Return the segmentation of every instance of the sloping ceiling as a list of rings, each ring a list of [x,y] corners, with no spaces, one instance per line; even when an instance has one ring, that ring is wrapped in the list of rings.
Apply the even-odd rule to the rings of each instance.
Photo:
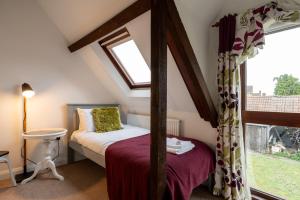
[[[134,2],[136,0],[37,0],[37,1],[47,13],[59,29],[65,36],[69,43],[75,42],[77,40],[93,30],[111,18],[116,14],[124,9]]]
[[[53,22],[65,36],[68,44],[70,44],[93,30],[132,3],[134,1],[128,0],[36,0],[45,11]],[[185,136],[192,137],[204,141],[213,146],[216,140],[216,130],[211,128],[209,123],[202,120],[198,113],[184,83],[173,58],[168,50],[168,116],[178,118],[182,120],[182,131]],[[98,44],[95,42],[73,54],[81,56],[98,77],[102,84],[112,92],[117,100],[121,103],[125,112],[129,111],[137,113],[149,114],[150,102],[149,91],[140,91],[136,92],[130,91],[120,76],[116,71]],[[223,0],[177,0],[175,1],[200,66],[206,80],[208,79],[207,74],[207,69],[209,66],[207,57],[208,47],[208,36],[210,24],[214,21],[223,4]],[[125,25],[135,40],[142,53],[146,61],[150,66],[150,12],[148,12]]]

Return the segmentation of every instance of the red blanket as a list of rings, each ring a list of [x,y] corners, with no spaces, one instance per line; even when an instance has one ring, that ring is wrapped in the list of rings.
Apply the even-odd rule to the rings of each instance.
[[[107,187],[110,200],[148,200],[150,161],[150,134],[147,135],[133,138],[117,142],[111,145],[107,148],[105,157],[106,161]],[[167,189],[166,194],[168,199],[177,200],[189,200],[193,189],[203,183],[214,170],[215,163],[214,158],[214,154],[208,146],[201,142],[196,140],[184,138],[179,138],[183,140],[190,140],[195,144],[195,148],[191,151],[181,155],[176,155],[167,153],[166,173],[167,177]]]

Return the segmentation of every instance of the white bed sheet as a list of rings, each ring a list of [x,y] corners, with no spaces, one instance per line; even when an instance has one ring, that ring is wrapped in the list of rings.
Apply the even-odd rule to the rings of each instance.
[[[76,131],[72,134],[71,139],[74,142],[78,143],[87,148],[95,152],[104,156],[105,156],[105,152],[108,147],[112,144],[119,141],[131,138],[140,136],[145,135],[150,133],[150,130],[142,128],[129,125],[124,125],[123,129],[115,131],[108,132],[102,133],[91,132],[81,131]]]

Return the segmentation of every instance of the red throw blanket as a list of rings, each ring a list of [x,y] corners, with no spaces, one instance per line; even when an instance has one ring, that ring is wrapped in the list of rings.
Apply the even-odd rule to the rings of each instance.
[[[105,157],[106,161],[107,187],[110,200],[148,200],[150,163],[150,134],[133,138],[117,142],[111,145],[107,148]],[[196,147],[191,151],[181,155],[176,155],[167,153],[166,173],[167,177],[167,189],[166,194],[168,199],[177,200],[189,200],[193,189],[203,183],[214,170],[215,164],[214,154],[208,146],[201,142],[196,140],[185,138],[179,138],[182,140],[191,140]]]

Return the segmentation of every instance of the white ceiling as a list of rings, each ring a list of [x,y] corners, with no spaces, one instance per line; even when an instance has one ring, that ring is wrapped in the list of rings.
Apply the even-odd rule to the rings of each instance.
[[[136,1],[137,0],[36,0],[43,9],[58,28],[64,35],[69,43],[72,43],[76,41],[99,26]],[[182,9],[190,11],[191,17],[196,17],[202,21],[209,22],[213,20],[222,7],[224,0],[175,0],[177,5],[179,4]]]
[[[65,36],[69,43],[73,43],[105,22],[124,9],[134,2],[136,0],[36,0],[43,9],[58,28]]]
[[[175,0],[177,7],[186,10],[188,10],[191,16],[197,17],[198,19],[202,19],[202,21],[211,21],[215,18],[218,13],[222,8],[223,5],[225,4],[226,0]]]
[[[99,26],[136,1],[137,0],[36,0],[39,4],[62,33],[70,44],[76,41]],[[213,23],[215,19],[229,12],[237,12],[246,8],[256,6],[270,0],[195,0],[175,0],[178,8],[189,12],[189,17],[198,19],[200,23]],[[278,0],[283,6],[288,2],[297,2],[292,6],[299,5],[300,0]],[[247,3],[247,6],[243,5]]]

